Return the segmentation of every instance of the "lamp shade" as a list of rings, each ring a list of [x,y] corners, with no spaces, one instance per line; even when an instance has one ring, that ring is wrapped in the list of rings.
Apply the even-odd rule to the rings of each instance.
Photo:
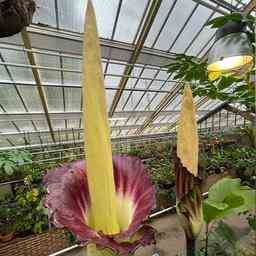
[[[25,27],[30,25],[32,21],[33,15],[36,9],[36,4],[34,0],[0,0],[0,38],[6,37],[14,35],[18,33]]]
[[[207,68],[208,72],[220,72],[226,74],[228,73],[233,74],[237,74],[241,75],[249,71],[252,65],[253,61],[252,47],[249,41],[244,23],[231,21],[232,22],[227,22],[224,26],[217,30],[216,35],[215,42],[209,53],[208,58],[208,64]]]

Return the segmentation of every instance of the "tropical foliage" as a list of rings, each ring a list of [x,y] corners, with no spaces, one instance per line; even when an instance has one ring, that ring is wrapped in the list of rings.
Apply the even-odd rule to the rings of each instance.
[[[35,233],[40,233],[48,228],[48,220],[47,213],[43,207],[42,202],[44,194],[44,190],[42,186],[42,177],[43,173],[41,169],[37,167],[33,167],[30,171],[30,174],[24,178],[24,183],[18,184],[14,189],[14,193],[9,194],[4,198],[0,199],[0,211],[1,215],[0,228],[0,233],[4,233],[7,231],[12,231],[19,236],[23,236]]]
[[[196,57],[192,56],[188,56],[184,54],[176,54],[175,61],[166,66],[168,68],[167,73],[174,73],[173,79],[179,79],[184,81],[191,82],[194,97],[195,96],[206,96],[211,99],[216,100],[226,101],[232,103],[239,103],[244,105],[250,112],[255,112],[255,106],[254,102],[255,94],[255,86],[253,86],[253,83],[244,80],[244,78],[239,78],[231,76],[221,76],[212,82],[208,77],[207,70],[207,63]]]
[[[210,229],[210,225],[217,220],[221,221],[225,218],[233,215],[242,213],[246,213],[251,210],[256,208],[256,191],[247,186],[242,186],[240,179],[224,178],[216,183],[209,189],[208,198],[204,200],[203,205],[203,213],[206,224],[205,242],[204,253],[205,256],[210,255],[242,255],[237,252],[236,248],[237,240],[232,230],[223,222],[219,222],[219,225],[215,228]],[[249,216],[251,218],[250,214]]]
[[[242,186],[240,179],[236,179],[224,178],[212,186],[209,191],[208,198],[205,200],[203,205],[204,219],[207,224],[217,219],[221,219],[230,215],[237,214],[256,208],[256,190],[252,190],[249,186]]]
[[[15,177],[16,179],[24,177],[29,169],[27,165],[32,163],[32,157],[31,153],[27,151],[17,150],[11,150],[13,151],[8,151],[0,153],[0,181],[3,182],[9,180],[10,180]]]
[[[191,83],[194,96],[206,96],[211,99],[229,102],[234,102],[242,104],[251,112],[255,112],[255,82],[250,80],[254,73],[254,69],[244,77],[237,77],[225,75],[214,77],[209,77],[207,73],[207,65],[206,61],[194,56],[190,56],[183,54],[177,54],[174,61],[166,66],[167,72],[173,74],[173,79],[177,79]],[[248,28],[247,33],[250,41],[255,50],[255,18],[249,15],[245,17],[238,13],[233,13],[213,19],[207,24],[213,28],[219,28],[229,21],[241,21],[246,23]]]
[[[202,167],[208,174],[219,173],[226,171],[233,175],[235,175],[241,178],[242,182],[246,184],[251,186],[255,186],[256,172],[255,168],[256,162],[256,149],[251,147],[241,146],[234,147],[234,144],[224,148],[218,148],[212,152],[202,153],[201,158],[200,164],[201,162]]]

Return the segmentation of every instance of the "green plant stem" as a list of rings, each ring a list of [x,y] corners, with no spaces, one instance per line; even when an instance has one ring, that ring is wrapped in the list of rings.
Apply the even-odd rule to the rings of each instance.
[[[209,235],[209,224],[206,224],[205,240],[205,256],[208,256],[208,249]]]
[[[189,256],[196,256],[196,240],[194,239],[189,239],[186,235],[186,255]]]

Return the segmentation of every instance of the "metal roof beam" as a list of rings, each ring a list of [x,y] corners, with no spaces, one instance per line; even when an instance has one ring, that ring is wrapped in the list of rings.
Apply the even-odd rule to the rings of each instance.
[[[157,14],[162,2],[162,0],[152,0],[152,2],[149,8],[149,10],[145,19],[145,21],[139,35],[132,54],[128,62],[130,63],[134,63],[139,61],[139,57],[142,51],[144,43],[146,39],[148,34]],[[110,108],[110,115],[111,117],[114,113],[121,97],[124,90],[123,89],[125,88],[129,78],[125,76],[130,76],[132,72],[133,68],[134,67],[128,66],[127,66],[124,71],[124,75],[120,82],[118,86],[118,90],[115,95],[112,104]],[[150,63],[144,63],[148,65]]]
[[[26,48],[31,51],[49,51],[61,53],[68,55],[77,55],[80,59],[82,54],[83,40],[82,35],[77,33],[68,33],[63,31],[32,25],[26,29],[29,36],[33,50]],[[114,60],[124,62],[129,62],[135,48],[133,44],[122,42],[106,39],[101,38],[100,41],[102,53],[101,52],[102,58]],[[141,50],[136,62],[138,64],[144,64],[156,66],[161,67],[171,62],[174,57],[174,54],[165,52],[160,50],[143,47]],[[16,40],[12,38],[0,38],[0,43],[7,44],[14,46],[18,46],[24,48],[22,40],[18,36]]]
[[[255,11],[256,7],[256,0],[251,0],[249,3],[242,8],[242,12],[245,14],[248,14],[252,12],[253,11]]]
[[[44,113],[32,112],[24,112],[22,113],[0,113],[0,122],[21,121],[32,121],[45,120],[45,115]],[[82,113],[81,111],[78,111],[74,112],[50,112],[49,115],[51,120],[57,120],[74,119],[78,119],[82,118]],[[154,113],[153,111],[118,111],[117,113],[116,111],[111,119],[120,118],[127,118],[131,116],[138,117],[143,117],[148,116]],[[162,116],[167,116],[180,113],[180,111],[178,110],[175,110],[171,111],[163,111],[159,114]],[[207,110],[202,110],[197,112],[201,113],[205,113],[210,112]]]
[[[204,116],[198,120],[198,124],[202,123],[204,121],[213,115],[217,113],[223,109],[227,104],[225,101],[224,103],[223,103],[219,105],[215,108],[213,109],[208,113]]]
[[[234,12],[238,11],[238,8],[235,6],[224,0],[211,0],[209,1],[215,4],[220,6],[228,11],[230,11]]]
[[[111,138],[112,143],[131,143],[140,141],[151,140],[149,139],[153,140],[171,137],[175,135],[171,133],[160,133],[158,134],[151,134],[139,136],[135,136],[133,135],[123,138],[125,137],[119,137]],[[26,145],[9,147],[4,147],[0,148],[0,152],[3,151],[7,150],[20,149],[35,149],[45,147],[50,147],[66,145],[72,145],[75,143],[72,141],[64,141],[60,142],[50,143],[38,144]],[[77,140],[76,142],[77,146],[79,144],[83,144],[84,142],[84,140]],[[138,140],[135,139],[140,139]]]
[[[229,104],[226,104],[224,107],[224,109],[231,112],[235,114],[237,114],[241,116],[247,120],[252,121],[250,122],[256,123],[256,114],[248,111],[241,110]]]
[[[45,115],[46,119],[49,129],[53,142],[55,142],[55,138],[54,136],[52,124],[50,119],[49,114],[47,102],[44,90],[41,82],[39,70],[33,67],[32,68],[32,72],[37,88]],[[26,30],[23,30],[21,33],[23,42],[26,48],[28,49],[32,49],[31,41],[30,40],[29,35]],[[27,52],[27,56],[30,64],[32,66],[36,66],[36,62],[34,54],[30,52]]]
[[[11,139],[17,138],[24,137],[24,135],[29,136],[31,140],[33,136],[36,136],[37,139],[38,135],[42,136],[51,134],[51,132],[49,131],[32,131],[30,132],[18,132],[4,133],[0,133],[0,138],[13,138]],[[83,133],[83,129],[81,128],[67,128],[69,129],[65,129],[53,130],[53,133],[57,135],[60,134],[71,134],[74,132]],[[117,130],[121,129],[125,130],[136,129],[140,127],[140,125],[136,125],[135,123],[135,125],[115,126],[111,127],[111,130]],[[165,126],[170,125],[170,123],[156,123],[151,125],[154,127]]]

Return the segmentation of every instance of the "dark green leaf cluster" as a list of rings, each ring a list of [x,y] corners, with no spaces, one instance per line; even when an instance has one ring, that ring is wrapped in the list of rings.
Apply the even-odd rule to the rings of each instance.
[[[176,80],[176,79],[183,80],[189,82],[197,81],[201,83],[203,83],[207,80],[208,80],[207,76],[206,65],[205,63],[200,61],[200,59],[193,56],[189,56],[184,54],[176,54],[175,57],[175,61],[165,66],[167,69],[167,73],[169,73],[174,74],[173,79]]]
[[[222,221],[220,221],[216,226],[212,228],[211,232],[209,234],[209,242],[207,250],[208,251],[208,255],[213,256],[238,256],[237,243],[238,245],[239,240],[232,228],[229,225]],[[201,248],[201,254],[198,254],[202,256],[206,255],[205,252],[205,248]]]
[[[28,165],[32,163],[32,157],[31,153],[27,151],[17,150],[11,150],[13,151],[8,151],[1,153],[0,154],[0,181],[2,182],[14,176],[17,178],[21,178],[22,176],[27,174],[26,173],[27,169],[25,165]]]
[[[40,167],[31,167],[30,172],[24,179],[24,184],[17,184],[15,188],[13,193],[9,194],[4,198],[1,198],[0,203],[0,234],[10,231],[14,231],[16,235],[20,236],[24,236],[30,234],[36,233],[40,233],[47,229],[48,225],[48,220],[47,213],[45,209],[42,204],[43,197],[45,193],[42,184],[42,179],[43,173]]]
[[[247,110],[255,113],[255,85],[248,80],[249,76],[254,73],[252,72],[244,77],[237,78],[231,75],[222,75],[214,81],[210,81],[208,78],[207,69],[207,63],[196,57],[183,54],[176,54],[175,59],[173,62],[165,66],[168,73],[173,74],[173,79],[185,82],[189,82],[192,87],[194,97],[195,96],[205,96],[211,99],[237,103],[239,103],[247,107]],[[240,13],[234,13],[218,17],[210,21],[207,25],[211,26],[211,28],[220,28],[229,21],[239,21],[244,22],[247,26],[247,33],[250,41],[255,51],[255,33],[256,25],[255,17],[250,15],[244,16]]]
[[[201,97],[206,96],[211,99],[216,100],[239,103],[247,107],[248,111],[255,112],[255,93],[256,93],[254,85],[245,81],[244,82],[244,78],[239,78],[232,76],[223,75],[214,81],[210,81],[207,76],[207,66],[206,62],[200,62],[200,60],[192,56],[187,56],[183,54],[178,54],[175,59],[175,61],[166,66],[168,73],[174,73],[174,79],[179,79],[186,82],[189,82],[192,88],[193,95]]]
[[[209,21],[206,25],[211,27],[212,28],[219,28],[223,26],[228,22],[232,21],[239,22],[243,22],[245,18],[244,17],[241,13],[234,12],[234,13],[229,14],[215,18]]]

